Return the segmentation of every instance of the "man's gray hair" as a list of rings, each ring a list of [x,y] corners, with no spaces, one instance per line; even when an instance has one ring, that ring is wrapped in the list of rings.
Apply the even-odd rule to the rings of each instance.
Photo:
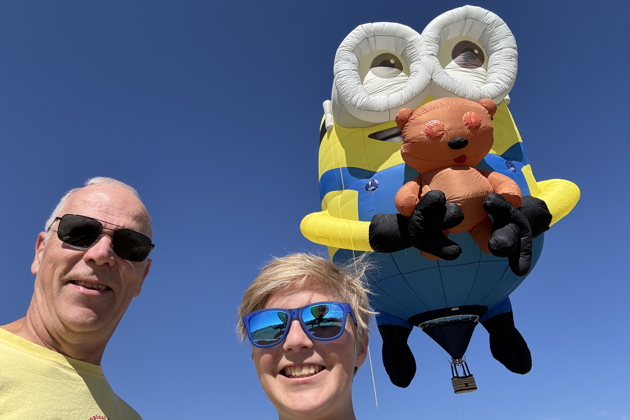
[[[56,219],[54,218],[61,216],[60,214],[68,200],[71,196],[82,188],[94,185],[110,186],[123,189],[130,192],[141,201],[138,192],[132,187],[122,182],[112,178],[104,177],[94,177],[86,180],[84,187],[75,188],[67,192],[61,199],[46,222],[44,229],[47,231]],[[147,217],[147,225],[149,233],[149,236],[152,236],[152,223],[150,215],[147,209],[146,213]]]

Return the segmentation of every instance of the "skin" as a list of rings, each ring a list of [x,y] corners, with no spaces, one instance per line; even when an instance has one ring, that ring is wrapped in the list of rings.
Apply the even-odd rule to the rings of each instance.
[[[364,363],[367,353],[367,337],[362,344],[356,347],[352,319],[348,316],[344,333],[338,339],[330,341],[320,341],[311,339],[303,330],[298,319],[293,320],[288,334],[283,342],[273,347],[262,349],[254,347],[253,358],[261,385],[278,412],[280,420],[307,419],[311,420],[338,419],[350,420],[355,419],[352,402],[352,383],[355,367],[359,367]],[[280,292],[271,295],[267,300],[264,308],[297,308],[313,303],[324,301],[334,301],[335,297],[326,292],[316,280],[310,279],[298,288],[292,286]],[[299,378],[289,378],[280,373],[288,366],[310,366],[308,365],[323,366],[324,369],[312,376]]]
[[[104,229],[96,243],[88,249],[77,249],[61,242],[56,235],[59,221],[55,221],[48,235],[42,231],[37,238],[31,272],[36,276],[33,296],[25,318],[0,327],[38,345],[72,358],[99,365],[108,342],[133,298],[140,295],[144,279],[148,274],[152,261],[148,258],[142,262],[132,262],[122,259],[114,253],[111,241],[112,231]],[[144,206],[132,193],[122,188],[104,185],[93,185],[81,189],[71,196],[58,216],[66,214],[78,214],[106,221],[103,226],[115,229],[119,228],[108,223],[131,229],[149,236],[148,215]],[[105,290],[90,289],[74,283],[76,280],[105,285],[109,288]]]

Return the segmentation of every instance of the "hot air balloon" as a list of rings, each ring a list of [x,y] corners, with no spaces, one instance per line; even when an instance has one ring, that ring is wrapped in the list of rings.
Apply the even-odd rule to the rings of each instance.
[[[313,242],[327,246],[332,262],[340,262],[370,251],[369,258],[378,269],[368,278],[373,292],[370,305],[378,312],[377,321],[383,340],[383,363],[392,382],[399,387],[407,387],[415,375],[416,363],[406,340],[415,326],[419,327],[451,355],[452,384],[456,393],[473,391],[477,388],[465,360],[465,352],[476,325],[480,322],[489,333],[492,355],[511,371],[523,374],[531,370],[531,356],[525,341],[515,326],[509,296],[531,272],[542,252],[545,231],[569,213],[579,200],[579,189],[571,182],[559,179],[536,181],[520,135],[508,107],[510,91],[516,79],[517,63],[516,41],[506,24],[495,14],[479,7],[465,6],[444,13],[430,22],[421,34],[404,25],[387,22],[370,23],[358,26],[340,44],[334,60],[334,79],[331,99],[325,102],[320,132],[319,181],[322,210],[305,216],[300,227],[304,236]],[[420,174],[405,164],[401,156],[401,132],[395,121],[396,114],[403,108],[415,109],[431,101],[448,97],[457,97],[475,101],[490,98],[497,106],[493,118],[494,142],[490,151],[477,166],[479,170],[496,172],[514,180],[524,196],[520,208],[497,201],[488,206],[495,230],[517,235],[511,253],[499,256],[484,253],[467,232],[450,234],[447,239],[462,249],[456,258],[429,259],[417,252],[427,243],[417,240],[429,231],[439,232],[453,220],[453,207],[437,192],[423,196],[411,217],[398,214],[394,201],[397,190]]]

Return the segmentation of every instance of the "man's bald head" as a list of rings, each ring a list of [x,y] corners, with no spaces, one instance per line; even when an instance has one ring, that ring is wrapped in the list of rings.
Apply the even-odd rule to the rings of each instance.
[[[146,216],[145,220],[141,221],[145,224],[146,229],[145,233],[148,237],[152,238],[152,222],[150,214],[142,202],[136,190],[127,184],[112,178],[104,177],[95,177],[87,180],[84,187],[75,188],[67,192],[61,199],[46,222],[44,229],[45,231],[49,229],[56,217],[61,217],[64,213],[64,209],[70,197],[82,189],[88,188],[95,186],[119,188],[127,191],[133,194],[140,202],[144,208]]]

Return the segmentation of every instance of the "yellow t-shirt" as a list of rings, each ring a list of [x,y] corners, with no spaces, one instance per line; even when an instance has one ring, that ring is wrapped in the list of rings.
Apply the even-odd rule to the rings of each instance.
[[[0,420],[55,419],[64,420],[141,420],[140,415],[115,394],[103,374],[101,367],[64,356],[35,344],[0,328]]]

